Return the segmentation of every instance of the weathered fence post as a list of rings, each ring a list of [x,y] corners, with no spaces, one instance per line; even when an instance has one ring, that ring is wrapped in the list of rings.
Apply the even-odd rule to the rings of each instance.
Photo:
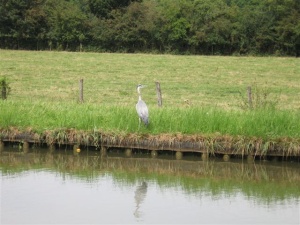
[[[156,83],[156,89],[158,101],[158,106],[161,107],[162,107],[162,96],[161,91],[160,84],[157,80],[155,83]]]
[[[252,110],[253,105],[252,104],[252,93],[251,86],[249,86],[247,87],[248,99],[249,106]]]
[[[202,161],[207,161],[209,158],[209,154],[207,153],[202,153],[201,157]]]
[[[179,160],[183,158],[183,153],[179,151],[176,151],[175,156],[177,160]]]
[[[23,144],[22,149],[23,147],[23,151],[24,153],[28,153],[29,151],[29,142],[24,141]]]
[[[0,78],[0,85],[1,95],[1,99],[3,100],[7,99],[7,96],[10,90],[9,84],[6,79],[6,77],[2,77],[4,78]]]
[[[107,155],[107,147],[101,146],[100,153],[101,158],[108,156]]]
[[[82,103],[84,102],[83,93],[83,79],[80,79],[79,84],[79,102]]]
[[[127,157],[131,157],[132,155],[132,149],[127,148],[126,150],[125,148],[125,154]]]
[[[2,86],[2,90],[1,91],[2,95],[0,96],[2,96],[2,100],[5,100],[7,97],[6,93],[7,95],[6,91],[6,87],[4,86]]]
[[[54,152],[56,148],[54,144],[48,144],[48,148],[50,153],[53,153]]]
[[[4,149],[4,145],[5,146],[3,141],[1,139],[0,141],[0,151],[1,153]]]

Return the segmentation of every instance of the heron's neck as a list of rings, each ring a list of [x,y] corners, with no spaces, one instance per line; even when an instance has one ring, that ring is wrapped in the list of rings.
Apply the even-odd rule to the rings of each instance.
[[[139,96],[139,100],[141,100],[141,94],[140,87],[138,87],[137,90]]]

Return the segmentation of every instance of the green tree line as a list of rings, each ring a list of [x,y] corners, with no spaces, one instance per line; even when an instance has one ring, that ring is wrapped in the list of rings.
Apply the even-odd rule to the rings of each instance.
[[[43,50],[48,49],[78,51],[121,52],[145,52],[187,54],[229,55],[236,54],[241,55],[248,54],[261,55],[268,54],[300,56],[300,0],[150,0],[0,0],[0,48],[14,49]]]

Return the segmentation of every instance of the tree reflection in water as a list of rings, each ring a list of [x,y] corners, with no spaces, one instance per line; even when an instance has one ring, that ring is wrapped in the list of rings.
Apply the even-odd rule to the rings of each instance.
[[[126,223],[130,224],[147,223],[189,223],[198,224],[207,221],[211,224],[232,224],[233,216],[236,224],[242,224],[246,221],[260,224],[272,223],[285,224],[290,223],[299,224],[300,180],[300,166],[298,161],[288,163],[280,160],[276,162],[268,161],[231,159],[228,163],[213,157],[204,161],[199,158],[176,160],[172,158],[154,158],[122,157],[112,154],[102,158],[98,151],[83,151],[74,155],[72,151],[50,151],[43,149],[31,149],[27,152],[23,152],[18,149],[4,149],[0,154],[0,170],[2,194],[1,204],[2,222],[10,223],[43,224],[49,221],[59,224],[92,224]]]

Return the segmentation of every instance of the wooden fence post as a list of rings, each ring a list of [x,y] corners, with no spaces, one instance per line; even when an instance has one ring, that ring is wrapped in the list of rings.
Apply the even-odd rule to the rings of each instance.
[[[162,107],[162,96],[161,91],[160,84],[157,80],[155,83],[156,83],[156,89],[158,102],[158,106],[161,107]]]
[[[1,139],[0,141],[0,151],[1,153],[4,149],[4,145],[5,146],[3,141]]]
[[[2,94],[2,100],[5,100],[7,98],[6,87],[4,86],[2,86],[1,94],[2,92],[1,96]]]
[[[79,102],[82,103],[84,102],[83,93],[83,79],[80,79],[79,84]]]
[[[253,105],[252,104],[252,93],[251,86],[249,86],[247,87],[248,99],[249,106],[252,110]]]

